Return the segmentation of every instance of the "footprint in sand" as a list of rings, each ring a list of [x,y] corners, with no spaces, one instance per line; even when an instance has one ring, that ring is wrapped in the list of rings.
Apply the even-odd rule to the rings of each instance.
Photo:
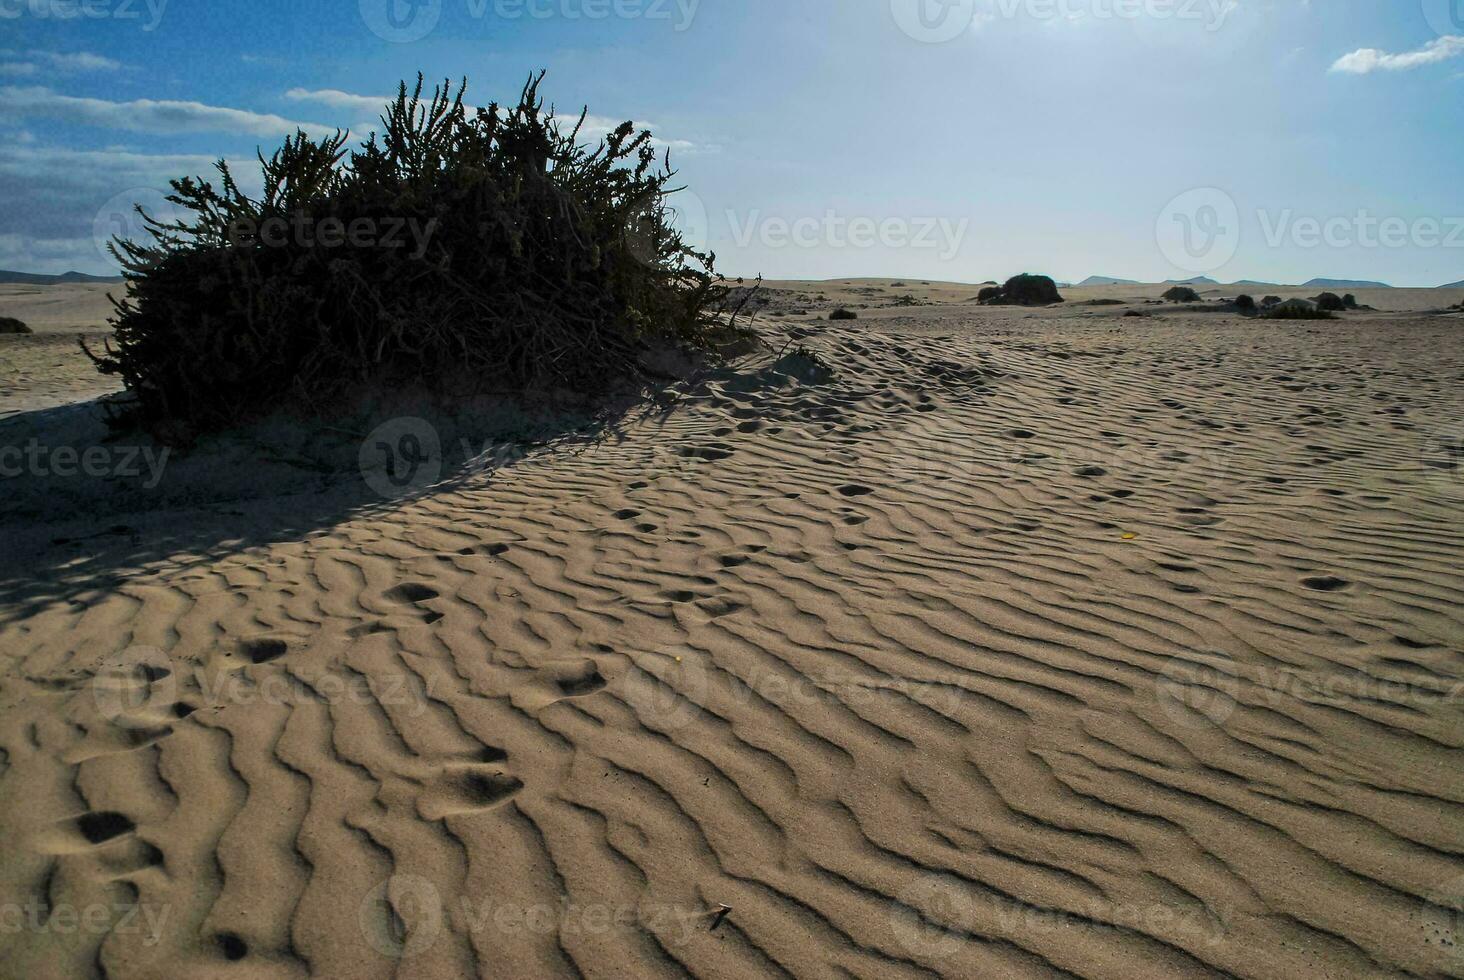
[[[423,818],[433,820],[485,811],[501,805],[522,790],[523,782],[496,766],[477,765],[473,766],[453,766],[424,783],[417,801],[417,809]]]
[[[35,849],[42,853],[56,855],[74,854],[105,845],[132,834],[135,830],[135,823],[123,814],[113,811],[90,811],[60,821],[47,830],[38,835],[34,842]]]
[[[522,710],[534,712],[564,700],[590,696],[605,688],[607,683],[593,660],[582,659],[551,662],[537,668],[532,679],[511,691],[510,699],[514,705]]]

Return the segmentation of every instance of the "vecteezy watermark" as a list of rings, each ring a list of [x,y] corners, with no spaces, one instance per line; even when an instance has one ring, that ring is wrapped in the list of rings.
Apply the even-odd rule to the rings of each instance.
[[[979,935],[983,941],[994,936],[1020,942],[1024,938],[1035,943],[1042,935],[1071,937],[1082,931],[1097,933],[1123,931],[1159,937],[1184,947],[1214,946],[1224,942],[1227,933],[1222,916],[1207,907],[1196,905],[1181,906],[1157,902],[1088,901],[1071,908],[1038,907],[1004,899],[976,904],[971,886],[953,875],[930,873],[915,877],[899,890],[889,909],[888,920],[897,940],[908,952],[923,959],[949,959]]]
[[[93,676],[91,684],[92,695],[99,714],[119,727],[144,729],[156,727],[163,716],[177,702],[179,687],[170,658],[159,648],[148,646],[133,646],[105,658]]]
[[[572,21],[598,22],[613,19],[668,23],[675,32],[686,32],[694,22],[701,0],[449,0],[462,4],[468,17],[477,22],[490,18],[507,21],[562,19]],[[422,40],[436,29],[444,13],[445,0],[359,0],[359,9],[363,21],[372,33],[389,42],[406,43]]]
[[[911,249],[937,250],[940,261],[949,261],[959,252],[970,224],[968,217],[954,220],[944,217],[892,217],[844,216],[831,209],[819,216],[804,216],[791,219],[780,216],[767,216],[755,209],[743,215],[728,209],[727,217],[734,243],[740,248],[747,248],[755,242],[768,249],[802,248],[859,249],[883,248],[896,250]]]
[[[418,493],[440,481],[444,467],[440,436],[434,426],[420,418],[409,417],[389,420],[376,428],[361,444],[358,455],[359,467],[366,484],[383,499],[396,499]]]
[[[406,961],[432,950],[449,924],[457,934],[494,937],[505,944],[529,936],[599,938],[616,933],[652,932],[663,945],[678,946],[691,942],[697,928],[709,925],[714,912],[670,903],[575,903],[566,898],[559,902],[522,904],[463,895],[456,905],[448,905],[433,882],[416,875],[395,875],[379,883],[366,896],[358,908],[358,924],[369,946],[385,957]]]
[[[109,20],[139,22],[143,31],[153,32],[160,24],[169,0],[0,0],[0,20],[11,20],[27,17],[43,20],[67,21],[86,20]]]
[[[1363,208],[1352,214],[1321,217],[1299,216],[1290,208],[1276,211],[1258,210],[1257,216],[1267,247],[1277,248],[1287,245],[1301,249],[1334,248],[1398,249],[1405,248],[1464,248],[1464,216],[1420,217],[1411,220],[1396,216],[1380,217]]]
[[[348,221],[338,217],[318,218],[297,212],[288,216],[273,216],[260,221],[245,217],[237,218],[229,223],[226,233],[229,243],[236,246],[288,247],[336,249],[348,246],[354,249],[410,250],[409,257],[415,261],[425,255],[439,222],[435,217],[424,222],[414,217],[355,218]]]
[[[1155,226],[1156,242],[1161,253],[1176,268],[1198,274],[1213,272],[1228,264],[1238,251],[1241,238],[1241,225],[1239,209],[1233,197],[1219,188],[1209,187],[1187,191],[1172,199],[1159,214]]]
[[[1190,658],[1173,657],[1166,663],[1155,683],[1155,691],[1161,707],[1172,720],[1184,727],[1201,727],[1205,725],[1223,725],[1237,709],[1240,686],[1231,659],[1222,653]]]
[[[0,935],[14,935],[22,933],[102,936],[107,935],[140,936],[143,946],[150,947],[157,945],[171,910],[169,905],[153,905],[149,903],[92,903],[79,906],[68,903],[52,904],[33,899],[24,903],[0,903]]]
[[[187,213],[182,207],[168,199],[168,192],[155,187],[139,186],[125,190],[109,198],[98,210],[93,220],[93,243],[102,257],[112,260],[111,249],[115,238],[144,246],[154,244],[153,228],[159,225],[173,225],[186,218]]]
[[[977,4],[976,0],[890,0],[891,14],[898,28],[909,37],[921,43],[934,44],[944,43],[955,39],[969,31],[975,22]]]
[[[1134,21],[1144,19],[1194,22],[1202,25],[1207,31],[1219,31],[1240,5],[1238,0],[988,0],[986,8],[988,18],[1010,20],[1022,18],[1038,21],[1075,21],[1087,19],[1098,21]]]
[[[1424,439],[1420,447],[1420,461],[1434,487],[1453,497],[1464,498],[1464,418],[1453,424],[1437,428]]]
[[[1464,36],[1464,0],[1421,0],[1422,8],[1426,19],[1432,29],[1441,36]]]
[[[61,479],[83,476],[94,478],[122,477],[142,479],[141,486],[150,490],[156,488],[161,480],[172,449],[165,447],[157,449],[150,446],[105,446],[95,445],[82,448],[67,445],[52,447],[44,445],[35,437],[23,444],[0,446],[0,477],[11,478],[23,475]]]
[[[1357,670],[1320,669],[1292,666],[1248,665],[1243,673],[1233,659],[1222,653],[1171,658],[1155,681],[1155,694],[1166,714],[1181,726],[1223,725],[1240,706],[1243,687],[1246,702],[1280,711],[1297,704],[1355,709],[1359,704],[1373,707],[1394,706],[1414,712],[1423,709],[1464,705],[1464,681],[1442,681],[1432,684],[1390,678]]]

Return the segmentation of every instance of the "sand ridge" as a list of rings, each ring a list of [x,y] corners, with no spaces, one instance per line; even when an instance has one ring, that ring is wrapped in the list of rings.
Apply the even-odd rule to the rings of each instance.
[[[1448,976],[1464,972],[1454,933],[1464,884],[1460,690],[1464,680],[1464,479],[1433,438],[1464,417],[1457,324],[1446,317],[1281,325],[1224,318],[1123,319],[1100,311],[981,311],[934,306],[872,310],[851,326],[785,321],[777,347],[689,389],[677,404],[579,452],[536,451],[514,465],[287,540],[153,562],[104,587],[56,553],[6,565],[0,653],[0,902],[40,907],[36,926],[0,934],[4,975],[213,976]],[[60,908],[138,909],[125,929],[61,931]]]

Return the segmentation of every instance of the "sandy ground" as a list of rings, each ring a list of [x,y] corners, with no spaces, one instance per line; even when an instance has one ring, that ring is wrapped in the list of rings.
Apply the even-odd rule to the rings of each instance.
[[[1351,977],[1464,976],[1464,454],[1464,316],[1429,314],[1464,297],[1420,290],[1358,295],[1381,311],[1330,322],[1274,322],[1151,306],[1158,287],[1073,290],[1060,310],[974,308],[970,284],[776,283],[761,324],[776,348],[689,383],[595,440],[487,457],[460,473],[427,452],[427,478],[374,467],[416,425],[341,438],[364,469],[337,479],[218,444],[166,466],[161,476],[7,474],[0,551],[0,976],[533,977]],[[52,407],[86,375],[43,336],[1,341],[0,356],[29,367],[0,377],[0,445],[86,443],[120,454],[157,447],[102,439],[92,406]],[[837,304],[864,307],[849,325],[815,320]],[[70,330],[100,323],[58,314]]]

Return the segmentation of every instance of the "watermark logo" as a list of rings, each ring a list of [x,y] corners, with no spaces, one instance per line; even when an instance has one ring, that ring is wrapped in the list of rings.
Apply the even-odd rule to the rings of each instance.
[[[1290,208],[1276,211],[1258,210],[1257,216],[1267,247],[1278,248],[1287,245],[1300,249],[1333,248],[1397,249],[1408,248],[1464,248],[1464,216],[1427,216],[1409,219],[1398,216],[1377,216],[1364,208],[1352,214],[1322,216],[1296,215]]]
[[[165,225],[175,224],[186,217],[187,211],[168,199],[168,193],[155,187],[134,187],[114,195],[98,210],[93,220],[93,242],[100,255],[112,262],[110,248],[115,238],[141,245],[156,244],[151,223],[144,218],[144,214],[153,221]]]
[[[727,216],[733,242],[740,248],[747,248],[755,243],[766,249],[848,249],[933,250],[941,261],[950,261],[960,252],[970,225],[970,218],[953,219],[942,216],[887,216],[841,215],[832,208],[817,216],[807,215],[795,218],[764,214],[755,208],[743,215],[729,209]]]
[[[685,727],[697,719],[701,713],[700,705],[706,698],[709,686],[706,668],[688,651],[684,654],[663,656],[654,673],[636,663],[623,677],[619,685],[621,693],[648,726],[663,731],[674,731]]]
[[[994,0],[988,16],[1010,20],[1020,17],[1040,22],[1091,20],[1095,21],[1142,20],[1188,21],[1202,23],[1207,31],[1218,31],[1239,7],[1239,0]]]
[[[1156,695],[1162,709],[1177,724],[1190,728],[1222,724],[1230,718],[1238,706],[1239,683],[1228,657],[1218,654],[1201,660],[1173,658],[1163,667],[1155,684]]]
[[[1464,35],[1464,0],[1422,0],[1422,8],[1426,19],[1432,29],[1441,36],[1457,36]]]
[[[436,484],[442,477],[444,462],[440,438],[436,429],[424,419],[407,417],[389,420],[376,428],[361,444],[358,457],[360,471],[367,485],[382,498],[392,500],[412,495]]]
[[[1464,498],[1464,418],[1452,425],[1436,429],[1426,437],[1420,448],[1420,461],[1434,486],[1455,497]]]
[[[710,239],[710,220],[708,210],[703,200],[693,192],[683,189],[673,193],[651,196],[640,202],[627,220],[625,233],[627,247],[632,256],[642,264],[656,266],[661,264],[664,258],[663,249],[668,231],[679,232],[685,247],[701,252],[707,252]]]
[[[443,0],[359,0],[359,10],[363,21],[371,32],[383,40],[393,43],[410,43],[423,39],[437,27],[442,14]]]
[[[675,32],[681,33],[691,29],[702,0],[465,0],[465,14],[474,21],[490,19],[513,22],[527,20],[553,20],[599,22],[614,19],[669,23]],[[360,14],[368,29],[382,39],[394,43],[408,43],[422,40],[436,29],[443,15],[444,0],[359,0]]]
[[[1155,236],[1161,254],[1175,267],[1196,274],[1210,273],[1222,268],[1234,258],[1240,244],[1241,226],[1239,209],[1233,197],[1219,188],[1210,187],[1190,190],[1172,199],[1161,212],[1156,221]]]
[[[275,248],[288,247],[334,249],[341,248],[395,250],[406,251],[412,261],[420,260],[426,253],[439,224],[435,217],[424,222],[415,217],[358,217],[349,221],[333,216],[321,218],[298,212],[287,216],[277,215],[259,221],[246,217],[237,218],[229,223],[226,232],[229,243],[236,246]]]
[[[358,923],[364,938],[375,951],[390,959],[410,960],[430,950],[440,937],[444,922],[444,905],[439,891],[431,881],[418,876],[401,874],[393,876],[381,882],[366,895],[358,908]]]
[[[99,715],[122,728],[149,728],[157,725],[160,714],[171,708],[177,698],[178,690],[177,681],[170,658],[159,648],[148,646],[134,646],[106,658],[93,677],[90,687]]]
[[[976,0],[890,0],[890,8],[894,21],[901,31],[913,40],[928,44],[944,43],[955,39],[970,30],[976,18]]]
[[[80,906],[69,903],[54,904],[34,899],[24,903],[0,903],[0,936],[19,934],[25,932],[40,934],[105,936],[109,935],[140,936],[143,947],[153,947],[159,943],[171,909],[169,905],[155,906],[148,903],[92,903]]]
[[[172,448],[156,449],[150,446],[105,446],[95,445],[82,448],[67,445],[51,447],[33,438],[23,444],[0,446],[0,477],[11,478],[26,475],[50,479],[67,479],[80,476],[95,478],[119,477],[138,480],[144,489],[152,490],[160,485]]]
[[[962,882],[950,875],[929,874],[921,876],[900,890],[889,911],[889,920],[896,938],[911,954],[926,958],[943,959],[954,955],[970,938],[965,926],[974,920],[974,906]]]
[[[24,17],[65,22],[81,20],[99,21],[104,20],[137,22],[145,33],[155,31],[162,21],[169,0],[0,0],[0,21],[20,19]]]

